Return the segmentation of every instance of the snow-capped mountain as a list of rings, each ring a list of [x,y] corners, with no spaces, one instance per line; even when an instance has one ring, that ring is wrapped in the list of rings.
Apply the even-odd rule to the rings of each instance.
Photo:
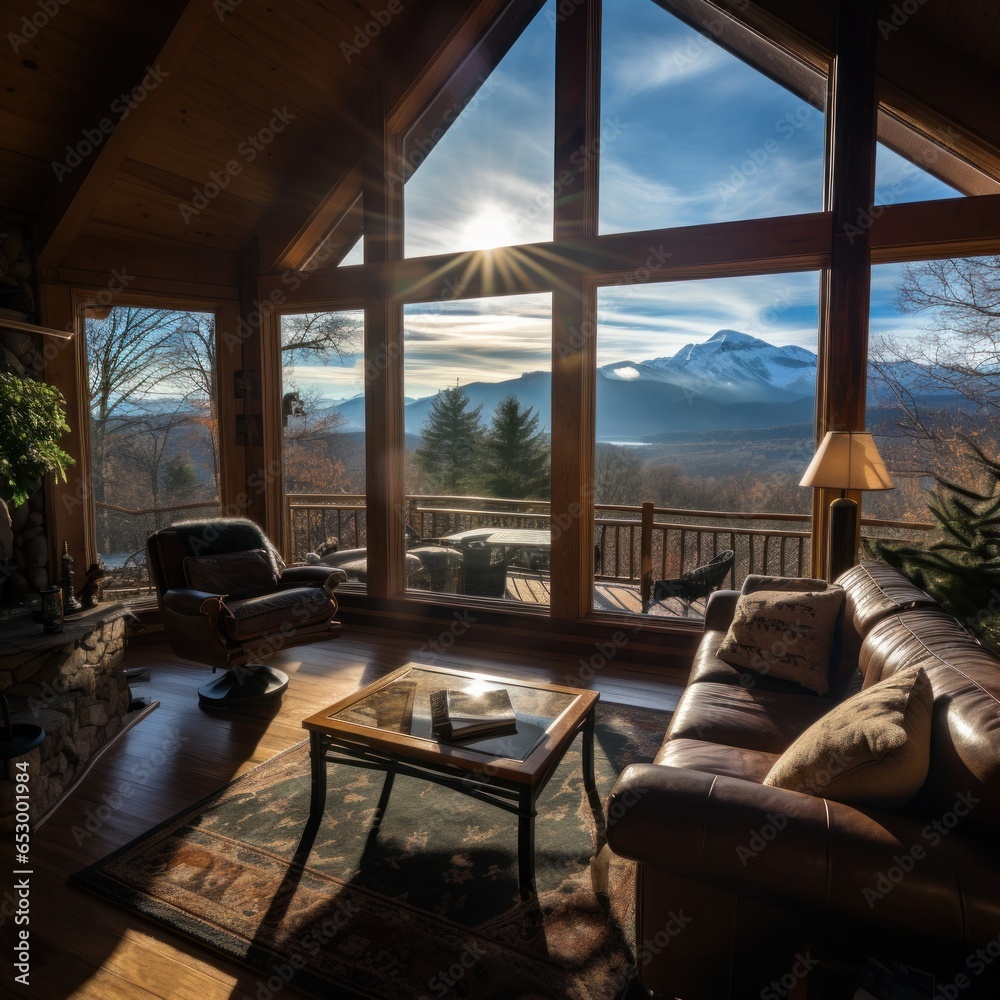
[[[674,431],[690,432],[740,428],[745,429],[807,424],[813,422],[817,355],[799,346],[778,347],[751,335],[728,329],[720,330],[704,342],[687,344],[672,356],[638,361],[624,360],[601,366],[597,372],[597,440],[627,440]],[[482,421],[488,423],[499,400],[510,393],[538,412],[542,430],[551,430],[551,375],[547,372],[527,372],[516,378],[498,382],[476,382],[463,385],[472,408],[482,405]],[[927,369],[908,361],[891,365],[893,375],[918,398],[936,406],[960,406],[960,399]],[[426,420],[434,397],[405,401],[404,410],[406,433],[418,435]],[[335,407],[345,420],[344,430],[364,429],[364,397],[358,397]],[[869,406],[886,406],[892,396],[877,379],[870,379]]]
[[[644,378],[670,383],[688,394],[704,395],[720,403],[787,402],[814,394],[817,356],[811,352],[798,346],[776,347],[758,338],[734,330],[720,330],[705,342],[687,344],[673,356],[653,359],[637,363],[621,362],[602,367],[601,374],[608,378],[633,382]]]

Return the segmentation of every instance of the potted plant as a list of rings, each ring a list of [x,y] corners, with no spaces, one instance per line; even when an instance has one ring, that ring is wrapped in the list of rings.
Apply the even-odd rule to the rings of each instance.
[[[47,472],[53,472],[65,482],[65,471],[75,460],[58,446],[62,435],[70,431],[61,394],[57,388],[44,382],[22,377],[12,372],[0,370],[0,412],[6,415],[0,423],[0,541],[9,534],[11,522],[8,504],[17,506],[25,502]],[[8,559],[12,553],[8,550],[5,555]]]

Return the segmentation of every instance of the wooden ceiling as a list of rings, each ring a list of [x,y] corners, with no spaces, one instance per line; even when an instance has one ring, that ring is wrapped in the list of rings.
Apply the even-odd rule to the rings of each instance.
[[[386,106],[414,122],[420,105],[457,76],[469,51],[482,43],[498,59],[512,38],[491,36],[490,25],[503,10],[524,19],[541,5],[528,0],[163,0],[138,6],[131,0],[46,0],[11,0],[1,6],[3,102],[0,111],[0,207],[34,219],[41,267],[59,268],[83,240],[157,242],[182,250],[200,247],[239,254],[257,237],[264,270],[304,261],[308,248],[350,213],[358,198],[360,158],[372,81],[382,79]],[[995,115],[1000,74],[1000,6],[993,0],[914,0],[881,3],[886,26],[880,54],[887,93],[957,125],[957,143],[965,157],[998,155],[1000,128]],[[830,45],[833,1],[804,5],[795,0],[717,0],[720,9],[789,25],[817,47]]]

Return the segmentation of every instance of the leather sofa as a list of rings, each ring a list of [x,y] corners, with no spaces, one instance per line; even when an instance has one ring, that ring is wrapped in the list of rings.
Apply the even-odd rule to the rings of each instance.
[[[837,579],[847,592],[831,661],[829,694],[821,697],[792,682],[736,668],[717,656],[740,594],[724,590],[713,595],[689,679],[654,763],[626,767],[609,800],[609,844],[614,853],[637,862],[635,903],[638,981],[657,997],[710,1000],[726,997],[827,996],[808,990],[830,968],[857,970],[868,959],[906,963],[936,975],[939,991],[926,996],[996,997],[1000,992],[1000,862],[997,850],[1000,814],[1000,660],[918,588],[886,565],[862,564]],[[773,764],[797,736],[840,701],[908,666],[923,665],[932,690],[930,765],[924,785],[904,806],[882,812],[762,783]]]

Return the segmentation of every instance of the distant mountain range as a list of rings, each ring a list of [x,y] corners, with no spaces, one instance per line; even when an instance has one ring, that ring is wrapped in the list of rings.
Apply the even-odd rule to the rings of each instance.
[[[720,330],[702,344],[688,344],[672,356],[640,361],[623,360],[597,368],[597,440],[637,440],[677,431],[695,432],[737,428],[760,428],[809,423],[813,421],[817,355],[798,346],[777,347],[755,337],[734,330]],[[473,382],[462,386],[473,408],[482,404],[482,420],[488,422],[497,404],[510,393],[541,414],[540,426],[550,430],[551,375],[547,372],[529,372],[501,382]],[[960,405],[960,397],[953,393],[926,390],[927,370],[907,361],[894,366],[894,375],[923,402],[939,406]],[[324,412],[338,412],[343,419],[342,431],[356,431],[364,429],[364,400],[361,396],[335,404]],[[404,407],[405,431],[418,436],[429,414],[434,396],[406,400]],[[890,404],[889,394],[877,385],[870,391],[869,406]]]

